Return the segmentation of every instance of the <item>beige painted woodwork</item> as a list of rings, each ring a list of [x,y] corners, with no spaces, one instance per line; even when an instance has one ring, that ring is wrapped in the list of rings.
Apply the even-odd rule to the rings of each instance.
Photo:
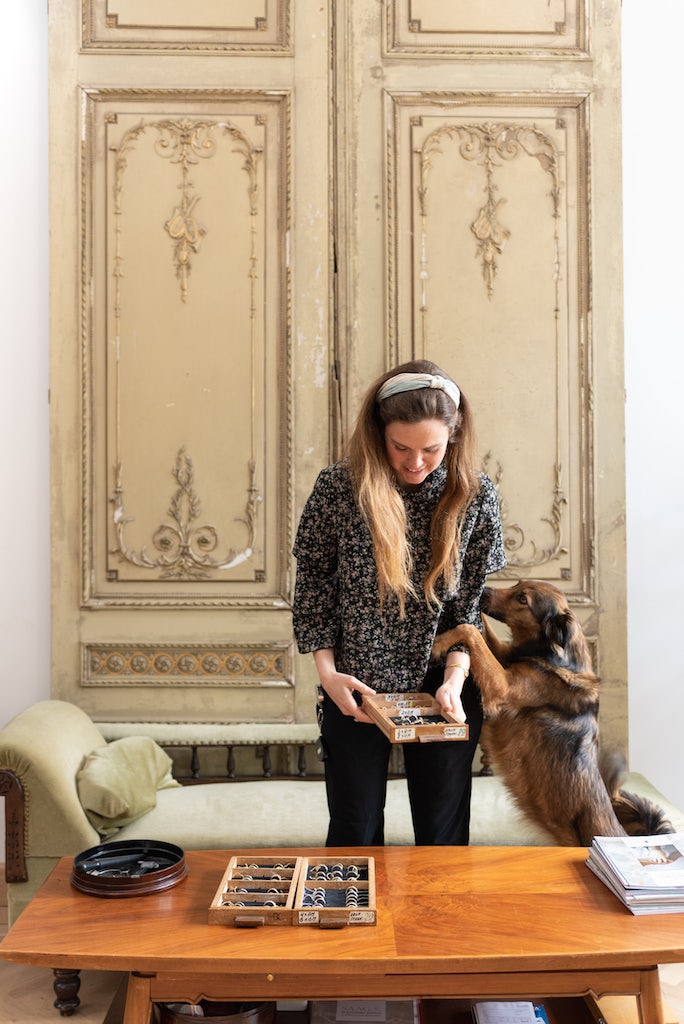
[[[313,718],[312,659],[298,657],[291,631],[292,543],[299,513],[319,469],[338,454],[368,381],[396,361],[426,356],[451,371],[474,405],[483,464],[499,487],[509,562],[501,580],[535,575],[563,586],[585,625],[603,682],[602,727],[611,742],[626,746],[626,683],[619,132],[619,4],[556,0],[472,4],[462,0],[344,0],[335,4],[199,0],[84,0],[80,19],[68,0],[51,0],[52,300],[54,691],[102,718],[283,721]]]

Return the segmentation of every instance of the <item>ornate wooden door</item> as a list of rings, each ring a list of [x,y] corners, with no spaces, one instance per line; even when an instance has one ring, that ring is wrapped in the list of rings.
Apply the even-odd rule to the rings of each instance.
[[[592,13],[586,0],[492,0],[486,5],[450,0],[342,0],[330,5],[289,0],[166,0],[84,0],[80,17],[67,0],[51,0],[52,296],[54,691],[102,718],[287,721],[313,717],[311,664],[296,655],[291,629],[292,541],[298,514],[319,469],[338,453],[368,380],[395,361],[426,355],[451,371],[475,405],[483,462],[499,486],[510,561],[504,578],[535,575],[566,588],[590,635],[603,678],[606,729],[624,745],[626,734],[623,478],[620,291],[619,114],[619,4],[614,0]]]
[[[602,730],[607,743],[627,747],[620,175],[619,2],[591,6],[583,0],[495,0],[483,5],[451,0],[352,0],[338,7],[338,140],[338,266],[341,283],[338,334],[345,410],[350,417],[369,378],[388,365],[413,357],[429,357],[450,371],[474,404],[483,463],[499,488],[509,564],[501,579],[536,577],[554,582],[567,592],[585,627],[602,680]]]

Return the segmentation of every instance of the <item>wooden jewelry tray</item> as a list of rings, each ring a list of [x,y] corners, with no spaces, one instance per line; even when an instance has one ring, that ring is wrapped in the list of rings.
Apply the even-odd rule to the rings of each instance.
[[[261,855],[258,859],[232,856],[208,911],[208,923],[241,927],[258,927],[262,925],[291,925],[295,893],[301,869],[301,857],[281,858]]]
[[[362,708],[375,723],[387,736],[392,743],[468,740],[469,726],[449,713],[443,711],[434,697],[425,693],[397,693],[387,694],[363,695]]]
[[[302,858],[301,872],[295,900],[294,923],[301,925],[313,925],[322,928],[335,928],[350,925],[375,925],[377,921],[374,857],[359,857],[331,856],[312,859]]]

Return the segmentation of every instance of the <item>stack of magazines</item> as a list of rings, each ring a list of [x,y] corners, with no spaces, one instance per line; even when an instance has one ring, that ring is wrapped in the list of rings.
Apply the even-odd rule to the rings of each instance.
[[[666,835],[611,837],[594,837],[586,864],[608,888],[635,914],[684,913],[684,833],[672,833]]]

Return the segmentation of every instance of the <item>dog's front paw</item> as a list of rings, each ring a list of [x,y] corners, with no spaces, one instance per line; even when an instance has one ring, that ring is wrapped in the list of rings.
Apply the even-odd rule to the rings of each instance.
[[[435,661],[441,658],[456,644],[461,644],[469,646],[473,638],[473,634],[477,634],[479,638],[479,632],[476,627],[468,624],[460,624],[452,629],[436,636],[433,645],[431,656],[431,660]]]

